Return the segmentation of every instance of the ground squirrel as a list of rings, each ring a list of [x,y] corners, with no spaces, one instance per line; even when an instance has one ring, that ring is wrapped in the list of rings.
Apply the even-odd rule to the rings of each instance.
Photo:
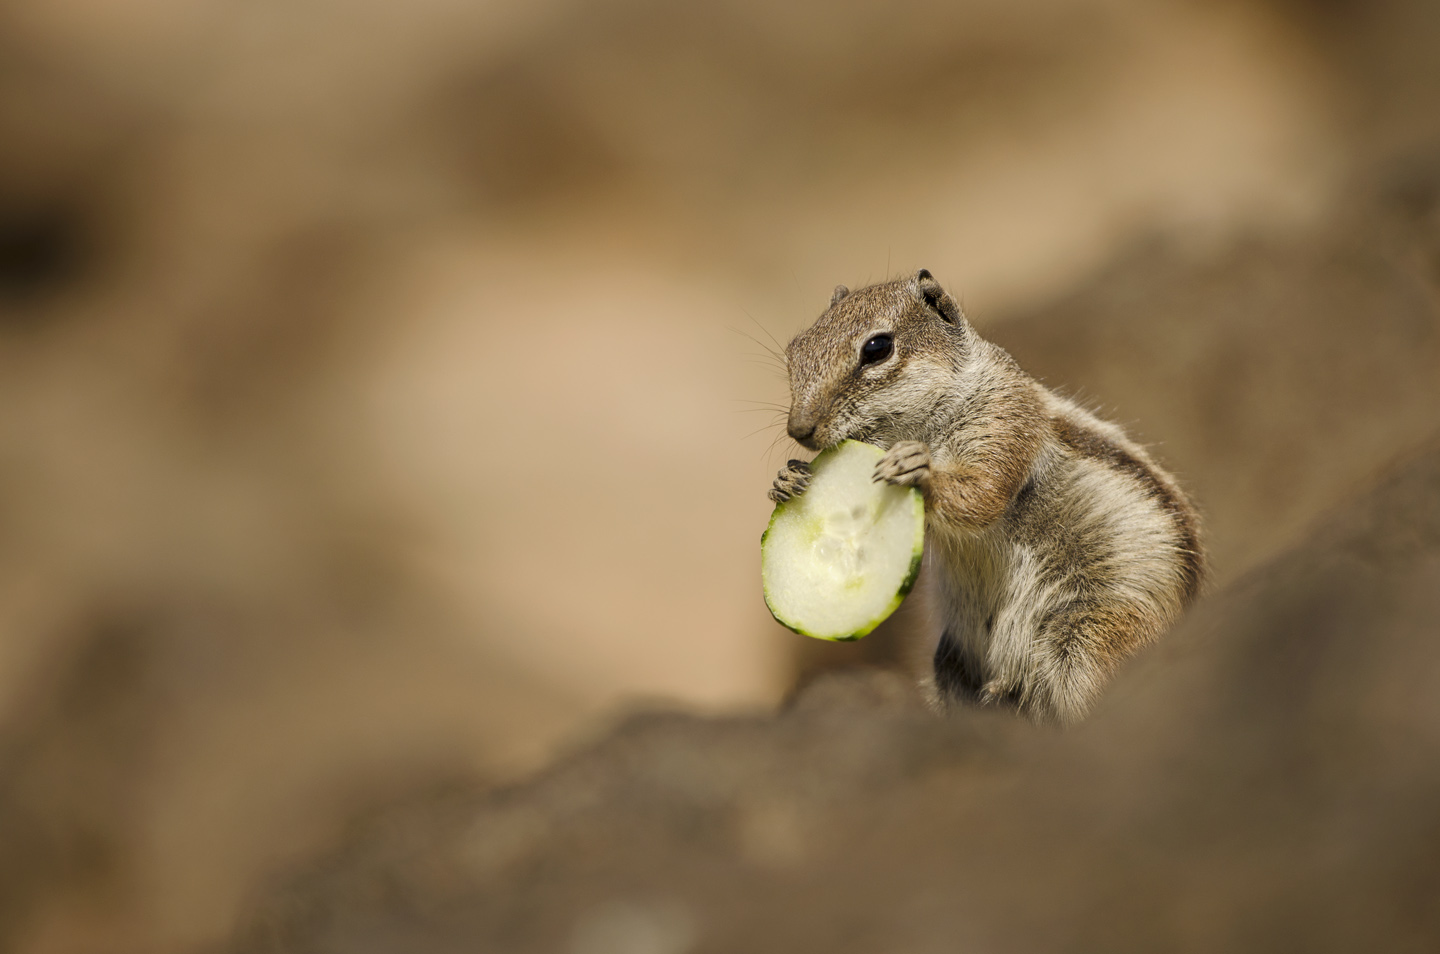
[[[789,343],[785,356],[792,394],[788,435],[815,451],[849,438],[869,442],[887,451],[875,469],[875,480],[918,487],[924,493],[927,529],[925,563],[931,577],[940,633],[925,691],[942,708],[961,700],[1009,705],[1041,721],[1072,722],[1084,714],[1121,661],[1158,637],[1198,592],[1206,570],[1196,511],[1175,480],[1117,427],[1053,392],[1023,372],[1007,352],[979,337],[929,270],[851,291],[838,286],[824,315]],[[778,502],[805,491],[809,464],[791,460],[776,480],[770,496]]]

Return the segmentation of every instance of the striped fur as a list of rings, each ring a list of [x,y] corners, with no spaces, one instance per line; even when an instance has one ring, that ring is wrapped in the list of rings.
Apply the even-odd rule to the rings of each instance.
[[[1205,562],[1197,512],[1177,483],[1119,428],[1045,388],[1023,372],[1006,352],[978,337],[950,297],[927,272],[849,292],[838,287],[830,308],[786,348],[791,388],[790,435],[814,450],[850,438],[889,449],[876,478],[920,486],[927,504],[926,559],[941,633],[924,689],[940,708],[962,701],[1011,706],[1040,721],[1071,722],[1083,717],[1121,661],[1162,634],[1203,585]],[[876,334],[892,334],[895,348],[886,361],[863,363],[860,347]],[[804,472],[792,461],[771,493],[779,499],[804,490]]]

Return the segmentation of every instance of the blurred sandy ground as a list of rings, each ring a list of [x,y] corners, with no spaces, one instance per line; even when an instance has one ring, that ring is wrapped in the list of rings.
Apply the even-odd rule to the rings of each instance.
[[[345,814],[400,787],[461,772],[509,778],[637,697],[722,709],[773,704],[791,682],[796,638],[771,623],[758,593],[758,541],[772,472],[790,454],[758,403],[786,401],[785,384],[762,350],[814,319],[837,281],[857,285],[924,264],[938,273],[983,327],[1055,299],[1143,237],[1159,234],[1202,252],[1245,236],[1306,228],[1337,201],[1353,164],[1405,145],[1406,115],[1384,122],[1346,82],[1318,23],[1344,5],[1085,0],[932,4],[280,2],[33,0],[0,4],[0,763],[8,872],[0,883],[0,945],[31,951],[176,951],[222,934],[254,880],[328,840]],[[1231,578],[1275,541],[1233,550],[1220,573]]]

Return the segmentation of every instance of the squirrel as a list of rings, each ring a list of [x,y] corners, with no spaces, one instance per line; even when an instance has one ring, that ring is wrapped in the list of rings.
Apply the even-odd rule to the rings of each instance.
[[[933,581],[940,636],[921,691],[940,710],[966,703],[1009,706],[1039,722],[1068,724],[1083,717],[1121,662],[1160,636],[1199,592],[1207,573],[1198,512],[1175,480],[1119,428],[1055,393],[1024,372],[1006,351],[978,336],[955,301],[927,269],[852,292],[838,285],[824,314],[787,344],[785,359],[792,396],[786,431],[800,445],[817,451],[854,438],[887,451],[874,470],[875,481],[918,488],[924,496],[926,518],[925,567]],[[778,503],[805,492],[810,476],[809,464],[792,459],[777,477],[769,497]]]

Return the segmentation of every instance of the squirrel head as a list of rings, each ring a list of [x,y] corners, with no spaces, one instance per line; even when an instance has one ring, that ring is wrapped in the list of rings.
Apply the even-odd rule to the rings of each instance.
[[[922,439],[924,424],[953,391],[955,376],[966,356],[973,333],[954,300],[925,268],[912,276],[876,284],[851,292],[842,285],[836,288],[829,307],[813,325],[793,338],[785,351],[792,397],[787,430],[792,439],[813,450],[827,448],[849,438],[887,445],[901,439]]]

